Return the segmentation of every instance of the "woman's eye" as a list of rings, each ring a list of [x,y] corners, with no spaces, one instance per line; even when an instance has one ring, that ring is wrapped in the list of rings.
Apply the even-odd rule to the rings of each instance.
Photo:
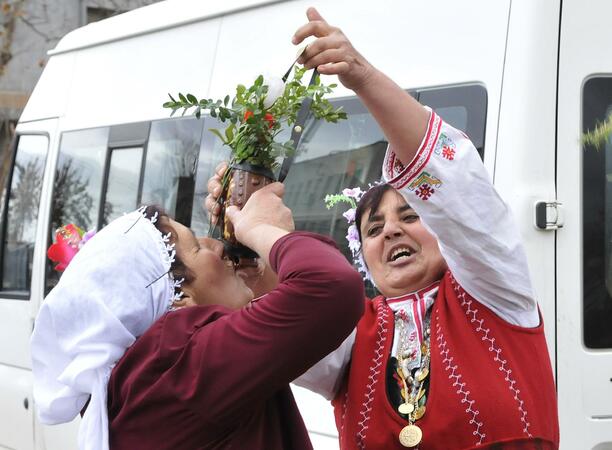
[[[368,229],[367,235],[370,236],[374,236],[378,234],[382,228],[381,226],[375,226]]]
[[[403,217],[403,221],[408,223],[412,223],[418,220],[419,218],[419,216],[415,214],[410,214]]]

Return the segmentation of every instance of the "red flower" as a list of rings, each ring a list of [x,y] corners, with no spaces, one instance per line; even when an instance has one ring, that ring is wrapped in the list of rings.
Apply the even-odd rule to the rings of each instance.
[[[269,128],[272,128],[274,126],[275,122],[274,116],[270,113],[266,113],[264,117],[264,121],[265,120],[268,122],[269,126]]]
[[[48,250],[47,255],[53,262],[58,263],[55,267],[55,270],[60,271],[64,271],[72,259],[79,250],[79,244],[81,241],[83,233],[81,229],[72,224],[70,224],[59,228],[56,232],[56,243],[50,246]]]
[[[274,116],[270,113],[266,113],[264,116],[264,120],[268,122],[268,126],[270,129],[274,126],[275,122]],[[253,112],[249,110],[247,110],[244,115],[244,123],[245,121],[246,123],[249,118],[254,116]]]

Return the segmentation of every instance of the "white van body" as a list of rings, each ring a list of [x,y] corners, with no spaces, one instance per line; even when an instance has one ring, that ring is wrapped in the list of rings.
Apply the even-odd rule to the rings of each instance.
[[[12,158],[17,162],[24,158],[39,165],[39,184],[25,193],[16,190],[26,167],[17,163],[2,188],[2,259],[0,279],[0,449],[33,450],[67,450],[76,448],[78,422],[50,428],[37,423],[33,402],[29,338],[38,309],[52,283],[46,252],[54,225],[60,164],[69,169],[71,158],[91,178],[80,178],[62,191],[94,226],[118,207],[153,196],[155,182],[142,173],[155,146],[168,152],[172,145],[187,145],[166,136],[188,127],[200,141],[190,144],[197,159],[184,162],[193,165],[192,179],[193,221],[188,207],[189,223],[199,232],[205,225],[200,204],[211,167],[225,155],[207,130],[213,122],[209,117],[195,124],[187,119],[168,119],[168,111],[160,107],[169,93],[190,92],[200,97],[222,98],[240,83],[250,83],[261,71],[281,75],[293,60],[296,51],[290,41],[295,29],[305,22],[305,8],[315,5],[329,22],[342,28],[362,55],[457,126],[465,128],[484,155],[484,162],[498,189],[513,210],[525,241],[533,282],[543,317],[557,383],[562,449],[612,450],[612,321],[605,327],[611,295],[602,291],[608,284],[607,238],[585,247],[586,238],[607,232],[612,223],[607,207],[607,184],[612,178],[604,164],[591,161],[595,154],[604,159],[612,143],[598,152],[581,149],[580,136],[591,114],[584,98],[603,99],[593,88],[607,90],[612,76],[612,3],[608,0],[472,0],[386,1],[345,0],[279,1],[229,0],[214,2],[198,0],[168,0],[80,28],[64,37],[54,50],[19,122]],[[305,228],[331,232],[343,246],[339,222],[320,206],[324,194],[355,180],[367,184],[377,169],[365,146],[381,147],[381,136],[351,91],[339,87],[334,95],[357,118],[350,125],[313,129],[306,153],[299,157],[287,180],[287,200],[296,212],[296,222]],[[295,391],[316,449],[337,449],[336,432],[330,405],[322,399],[296,387]],[[536,202],[548,202],[548,230],[534,227]],[[22,194],[34,196],[35,211],[18,216],[14,206]],[[139,178],[132,181],[109,156],[121,161],[144,161],[132,170]],[[133,186],[138,187],[138,198],[125,199]],[[92,153],[82,154],[79,142],[87,142]],[[604,255],[584,266],[591,252]],[[599,193],[588,183],[600,179]],[[600,278],[584,286],[591,273]],[[336,142],[334,133],[349,133]],[[69,190],[78,185],[81,195]]]

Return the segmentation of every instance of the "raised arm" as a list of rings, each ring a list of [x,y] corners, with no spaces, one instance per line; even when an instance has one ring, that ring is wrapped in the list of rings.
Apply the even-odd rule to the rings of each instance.
[[[320,73],[337,75],[345,86],[354,90],[380,125],[390,144],[384,164],[383,173],[385,180],[399,190],[437,238],[442,253],[450,269],[467,292],[509,322],[526,327],[536,326],[540,321],[531,286],[526,259],[518,231],[509,208],[497,193],[473,145],[465,135],[442,121],[435,113],[431,113],[385,75],[371,65],[353,47],[342,31],[328,24],[313,7],[307,11],[309,22],[296,31],[293,42],[297,44],[307,37],[313,36],[317,38],[307,49],[302,61],[308,68],[317,67]]]
[[[389,146],[383,165],[383,175],[386,181],[399,190],[437,239],[442,254],[454,276],[469,294],[492,310],[506,321],[524,327],[533,327],[539,325],[539,316],[531,285],[527,262],[520,234],[510,209],[496,191],[472,142],[460,131],[443,122],[437,114],[432,111],[428,127],[422,143],[413,160],[406,165],[399,163],[393,147]]]

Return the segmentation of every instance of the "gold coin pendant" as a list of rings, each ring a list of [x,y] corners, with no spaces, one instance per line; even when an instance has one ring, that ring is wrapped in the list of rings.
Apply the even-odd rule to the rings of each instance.
[[[398,411],[402,414],[407,415],[412,413],[414,410],[415,409],[413,404],[411,403],[404,403],[400,405],[399,404]]]
[[[421,442],[422,438],[422,431],[418,426],[414,425],[407,425],[400,431],[399,438],[400,444],[405,447],[415,447]]]

